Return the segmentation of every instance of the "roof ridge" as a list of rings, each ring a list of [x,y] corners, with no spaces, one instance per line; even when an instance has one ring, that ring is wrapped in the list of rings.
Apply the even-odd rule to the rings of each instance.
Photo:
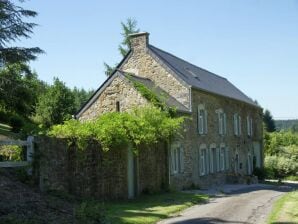
[[[216,76],[222,79],[227,80],[226,78],[221,76],[209,71],[210,70],[207,70],[196,65],[187,61],[186,60],[179,57],[173,54],[163,50],[150,44],[149,43],[149,47],[151,47],[156,48],[156,49],[161,51],[180,60],[181,60],[197,68],[207,72],[211,74],[212,75]],[[161,55],[160,57],[162,57]]]

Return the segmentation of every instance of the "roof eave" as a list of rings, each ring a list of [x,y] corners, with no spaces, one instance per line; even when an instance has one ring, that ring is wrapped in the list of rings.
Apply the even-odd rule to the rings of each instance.
[[[251,103],[238,99],[224,95],[213,92],[199,88],[195,86],[191,86],[191,88],[197,90],[210,94],[223,97],[226,98],[240,102],[248,105],[251,106],[261,109],[263,108],[261,106],[254,103]]]

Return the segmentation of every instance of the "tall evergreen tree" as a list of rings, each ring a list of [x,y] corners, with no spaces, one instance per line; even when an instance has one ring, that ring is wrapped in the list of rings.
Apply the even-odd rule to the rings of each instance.
[[[265,130],[268,132],[272,132],[276,131],[276,128],[275,123],[271,114],[269,110],[265,110],[265,112],[263,114],[263,121],[265,126]]]
[[[118,49],[122,57],[125,57],[128,52],[129,52],[130,46],[130,40],[129,35],[133,33],[138,33],[139,31],[139,29],[137,27],[137,21],[135,20],[136,19],[128,18],[125,23],[123,22],[121,22],[122,33],[121,34],[123,38],[122,42],[119,44]],[[105,70],[105,74],[108,76],[111,75],[111,74],[116,66],[111,66],[106,63],[104,63]]]
[[[14,47],[10,45],[21,38],[29,38],[33,31],[33,28],[38,24],[27,22],[25,22],[26,19],[37,16],[37,12],[31,10],[27,10],[15,5],[15,4],[8,0],[0,0],[0,57],[1,67],[5,63],[9,63],[24,62],[36,59],[36,55],[43,52],[40,48],[36,47],[31,48],[19,47]]]

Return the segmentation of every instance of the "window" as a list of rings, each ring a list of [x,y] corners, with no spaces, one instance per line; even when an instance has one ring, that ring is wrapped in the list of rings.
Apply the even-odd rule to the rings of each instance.
[[[217,167],[216,171],[219,172],[220,170],[220,148],[216,148],[216,169]]]
[[[235,171],[236,174],[237,172],[238,174],[240,165],[239,160],[239,155],[237,152],[235,155],[235,163],[234,165]]]
[[[209,172],[211,173],[215,173],[216,171],[216,146],[213,142],[213,145],[212,143],[209,149]]]
[[[203,148],[199,150],[199,154],[200,174],[202,176],[207,174],[208,172],[207,166],[208,168],[207,159],[207,149],[205,148]]]
[[[216,152],[217,152],[216,148],[212,148],[212,157],[213,163],[212,161],[213,165],[213,172],[215,173],[217,170],[217,159]]]
[[[225,169],[228,170],[229,170],[230,166],[229,154],[229,150],[226,146],[225,151]]]
[[[251,156],[252,155],[248,154],[247,163],[247,171],[248,175],[251,175],[252,173],[252,161]]]
[[[183,165],[184,167],[183,160],[183,148],[180,147],[176,145],[174,145],[171,150],[171,160],[172,172],[173,174],[180,173],[183,171]]]
[[[207,134],[207,111],[205,109],[203,105],[199,105],[198,108],[198,114],[197,118],[198,122],[198,130],[199,134]]]
[[[225,169],[225,149],[223,146],[220,150],[220,171],[224,171]]]
[[[253,134],[252,119],[250,116],[247,116],[247,134],[250,138]]]
[[[118,101],[116,101],[116,112],[120,112],[120,102]]]
[[[221,110],[220,110],[216,113],[218,113],[218,121],[219,127],[218,125],[219,129],[219,134],[221,135],[225,135],[226,133],[226,114]]]
[[[242,131],[241,128],[241,118],[237,113],[235,114],[234,115],[234,132],[235,136],[240,136]]]

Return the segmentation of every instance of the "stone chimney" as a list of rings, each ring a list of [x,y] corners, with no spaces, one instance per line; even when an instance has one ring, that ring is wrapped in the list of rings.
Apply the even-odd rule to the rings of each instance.
[[[130,40],[131,48],[133,51],[142,51],[146,49],[149,42],[149,33],[145,32],[141,32],[139,33],[130,34],[129,36]]]

